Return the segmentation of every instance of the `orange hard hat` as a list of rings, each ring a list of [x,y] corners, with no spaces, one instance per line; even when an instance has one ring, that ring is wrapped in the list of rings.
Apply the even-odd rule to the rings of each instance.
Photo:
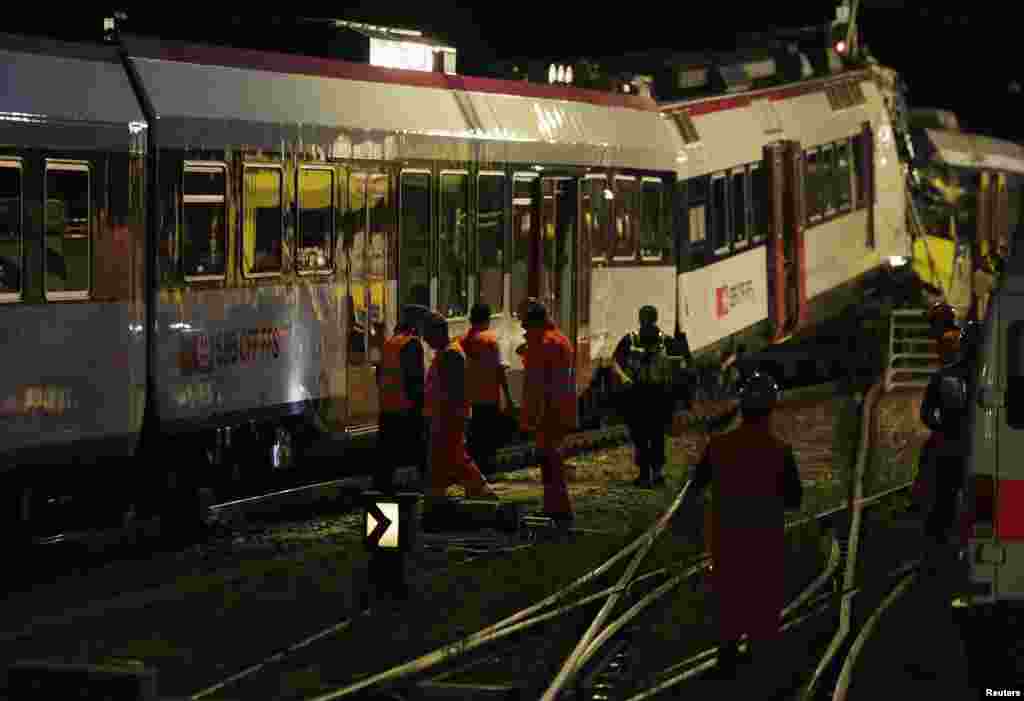
[[[951,329],[944,332],[938,341],[938,352],[944,365],[955,361],[959,354],[961,349],[961,332],[955,329]]]

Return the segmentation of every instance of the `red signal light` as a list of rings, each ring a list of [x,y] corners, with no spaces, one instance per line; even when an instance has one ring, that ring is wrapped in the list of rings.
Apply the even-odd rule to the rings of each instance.
[[[847,45],[845,41],[841,40],[835,44],[835,51],[841,55],[845,55],[847,51]]]

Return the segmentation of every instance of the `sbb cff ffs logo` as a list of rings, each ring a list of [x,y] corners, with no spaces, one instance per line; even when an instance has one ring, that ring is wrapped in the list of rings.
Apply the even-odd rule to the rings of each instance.
[[[257,329],[229,330],[206,334],[198,334],[183,339],[183,349],[179,356],[179,366],[186,372],[207,372],[217,368],[239,365],[248,365],[261,361],[278,359],[286,347],[289,329],[280,327],[265,327]]]
[[[752,281],[745,281],[731,286],[727,285],[715,288],[715,315],[717,319],[721,319],[727,316],[732,309],[746,301],[753,301],[753,288]]]

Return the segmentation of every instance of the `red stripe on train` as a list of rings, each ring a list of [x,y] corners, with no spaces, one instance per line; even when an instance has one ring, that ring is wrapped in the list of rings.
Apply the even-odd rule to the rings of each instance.
[[[442,73],[388,68],[333,59],[226,47],[194,45],[162,41],[158,44],[142,41],[128,43],[130,55],[139,57],[198,64],[240,68],[283,73],[451,90],[456,90],[588,103],[600,106],[627,108],[645,111],[659,111],[654,99],[636,95],[598,91],[566,86],[446,74]]]
[[[1024,539],[1024,480],[1020,479],[1013,480],[1002,479],[997,482],[996,501],[995,526],[996,536],[1001,539]]]

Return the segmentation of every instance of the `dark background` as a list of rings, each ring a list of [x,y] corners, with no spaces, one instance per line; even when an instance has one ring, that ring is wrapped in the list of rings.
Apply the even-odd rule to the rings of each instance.
[[[311,18],[337,18],[419,30],[427,35],[443,39],[458,50],[458,72],[469,75],[487,75],[496,61],[529,59],[556,60],[614,57],[626,52],[659,49],[686,51],[734,49],[736,33],[823,24],[834,18],[836,1],[808,2],[754,2],[743,0],[728,3],[542,2],[453,2],[442,0],[394,3],[379,1],[296,7],[296,15]],[[924,4],[894,0],[863,0],[859,20],[862,38],[880,62],[903,73],[912,106],[940,107],[954,111],[969,130],[1013,140],[1024,140],[1023,97],[1012,84],[1024,81],[1024,68],[1016,50],[1024,41],[1013,4],[936,2]],[[324,56],[332,31],[322,24],[298,22],[296,16],[274,15],[289,6],[253,3],[237,7],[220,4],[209,10],[190,4],[120,5],[128,13],[126,32]],[[102,35],[102,17],[113,8],[64,6],[59,9],[47,3],[47,11],[6,11],[0,31],[46,35],[68,39],[99,39]]]

